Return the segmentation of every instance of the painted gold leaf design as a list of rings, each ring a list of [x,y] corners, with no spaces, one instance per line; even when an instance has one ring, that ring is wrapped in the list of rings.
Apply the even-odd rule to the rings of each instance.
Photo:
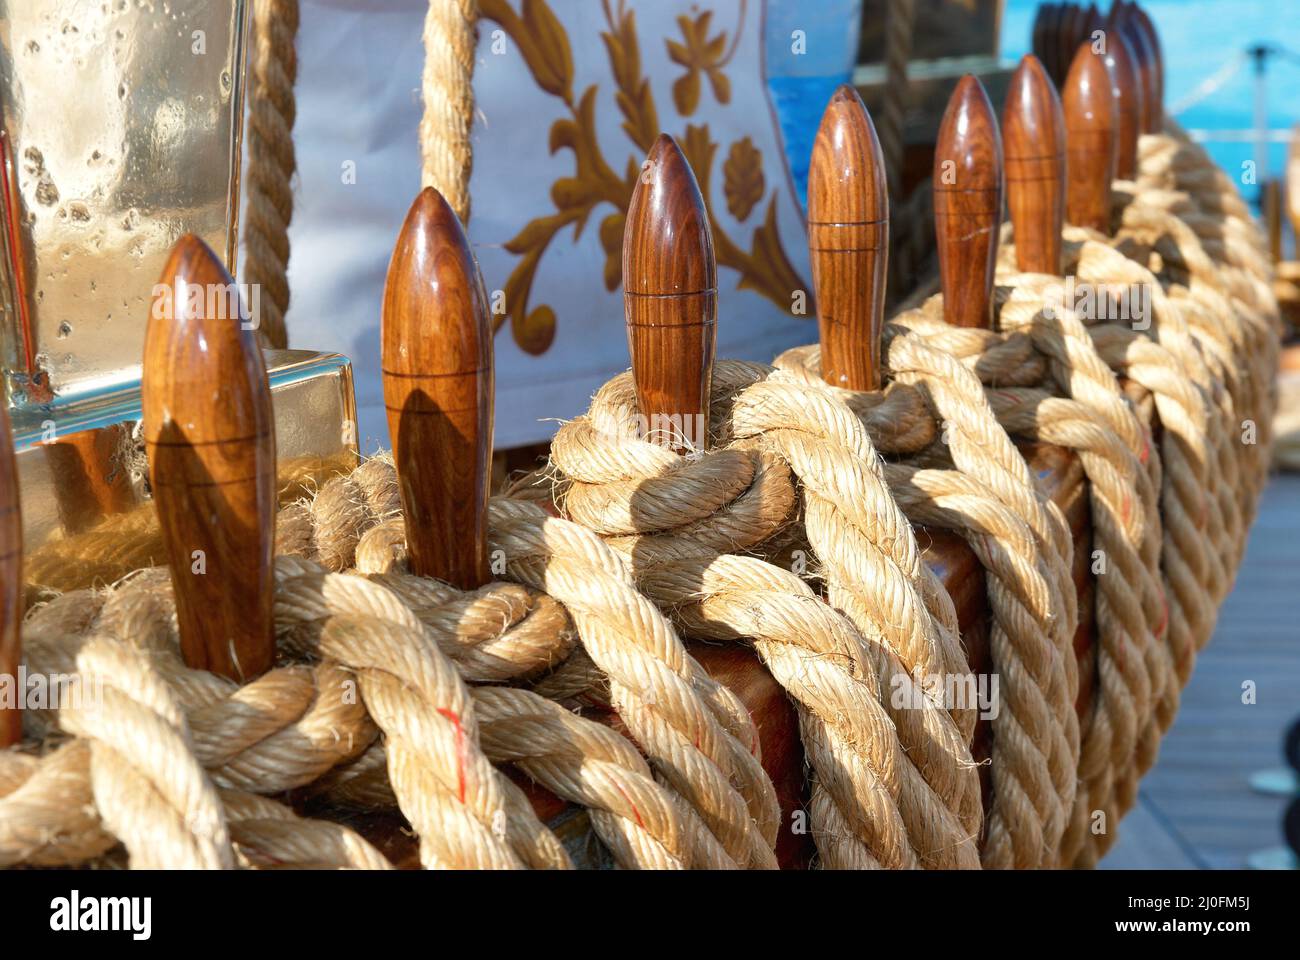
[[[723,166],[724,182],[724,192],[729,212],[739,221],[744,222],[755,205],[763,198],[765,183],[762,167],[762,155],[754,146],[750,138],[746,137],[733,143]]]
[[[573,66],[571,50],[564,27],[544,0],[524,0],[520,15],[516,14],[507,0],[479,0],[480,16],[497,21],[517,45],[526,64],[541,89],[568,102],[572,102]]]
[[[730,102],[730,83],[722,69],[729,60],[735,48],[729,53],[726,45],[727,37],[724,31],[709,39],[708,33],[713,11],[705,11],[693,20],[685,15],[677,18],[684,42],[666,40],[669,59],[685,68],[686,72],[674,82],[672,89],[674,102],[679,114],[685,116],[692,115],[698,106],[701,90],[701,74],[708,77],[715,99],[723,106]]]
[[[600,34],[606,47],[617,89],[616,102],[625,119],[622,128],[632,142],[644,152],[648,152],[660,130],[657,114],[648,79],[642,74],[634,10],[623,10],[621,4],[617,22],[608,7],[608,0],[604,0],[606,16],[611,28]]]
[[[743,250],[718,223],[708,199],[711,195],[712,168],[717,146],[712,140],[708,125],[689,125],[680,143],[683,152],[695,173],[708,209],[717,265],[735,270],[741,275],[736,288],[753,290],[788,312],[792,312],[794,291],[809,289],[800,278],[784,252],[776,217],[777,191],[773,189],[763,225],[753,232],[750,251]]]
[[[505,315],[494,315],[495,329],[508,320],[515,341],[527,353],[540,356],[554,342],[557,315],[547,304],[528,309],[531,290],[541,258],[564,227],[572,226],[575,243],[598,206],[608,205],[613,210],[601,218],[597,235],[604,253],[603,278],[606,289],[612,292],[621,284],[621,251],[626,212],[642,161],[660,130],[650,85],[643,73],[633,13],[622,0],[612,9],[610,0],[601,0],[607,28],[602,34],[615,83],[615,100],[625,120],[621,127],[638,150],[627,158],[622,177],[608,164],[598,141],[595,115],[598,86],[590,85],[575,103],[571,94],[572,72],[569,42],[560,23],[543,0],[523,0],[522,16],[516,15],[508,0],[479,0],[482,15],[499,23],[520,47],[540,88],[564,101],[570,114],[552,123],[549,135],[549,152],[573,151],[574,172],[553,182],[550,195],[556,211],[528,222],[504,247],[519,256],[504,287]],[[709,213],[718,265],[739,272],[739,288],[754,290],[789,312],[793,291],[808,289],[785,257],[776,218],[776,190],[772,192],[764,223],[752,233],[750,250],[746,252],[724,232],[714,217],[710,181],[718,145],[712,141],[707,125],[689,125],[680,142],[697,175]],[[741,208],[747,216],[762,198],[764,188],[760,157],[749,138],[731,147],[724,169],[724,192],[733,215]],[[707,41],[706,55],[714,59],[715,77],[706,70],[719,102],[727,102],[731,89],[720,69],[734,55],[740,32],[738,26],[731,50],[721,55],[720,36]],[[689,21],[702,37],[707,35],[708,17]],[[735,207],[732,194],[745,200],[747,206]],[[537,27],[538,37],[527,37],[524,32]]]

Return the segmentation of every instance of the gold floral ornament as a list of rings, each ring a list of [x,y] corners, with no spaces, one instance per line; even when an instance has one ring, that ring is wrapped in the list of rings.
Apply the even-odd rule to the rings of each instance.
[[[721,106],[730,103],[730,82],[722,70],[734,53],[735,47],[728,53],[726,49],[726,33],[721,32],[711,39],[707,37],[713,11],[705,11],[693,20],[686,16],[676,18],[686,43],[666,40],[669,58],[686,68],[686,72],[673,85],[673,98],[679,114],[683,116],[690,116],[698,106],[701,90],[701,73],[708,77],[715,98]]]
[[[723,166],[724,182],[724,192],[729,212],[740,222],[745,221],[752,209],[763,197],[765,186],[762,168],[762,155],[754,146],[750,138],[746,137],[733,143]]]
[[[642,70],[635,16],[623,0],[613,9],[609,0],[601,0],[607,27],[600,35],[607,52],[615,89],[615,103],[623,119],[621,127],[635,149],[628,153],[621,176],[607,162],[598,143],[595,114],[598,85],[592,84],[574,101],[572,53],[566,31],[545,0],[523,0],[518,13],[508,0],[479,0],[481,17],[494,21],[512,38],[540,89],[564,102],[570,115],[554,121],[549,134],[549,153],[569,148],[575,157],[574,175],[557,179],[550,188],[555,212],[532,220],[504,246],[520,257],[504,286],[505,314],[493,317],[497,328],[508,318],[515,341],[527,354],[543,355],[554,340],[557,320],[553,308],[541,304],[529,313],[528,302],[541,258],[559,232],[572,224],[575,243],[598,207],[606,203],[613,209],[600,220],[598,235],[605,257],[603,278],[606,289],[614,292],[621,284],[621,251],[626,211],[644,158],[661,129],[650,84]],[[794,291],[807,289],[784,253],[776,220],[777,191],[773,189],[764,222],[753,231],[747,252],[719,226],[714,214],[709,181],[717,146],[710,138],[708,125],[690,125],[678,139],[697,176],[708,209],[718,266],[739,272],[738,287],[758,292],[786,311],[791,311]],[[747,136],[731,145],[723,171],[723,190],[729,212],[742,223],[765,193],[761,155]],[[691,56],[693,36],[704,53],[694,70],[708,75],[715,96],[722,105],[730,101],[730,83],[722,71],[739,41],[739,27],[730,52],[715,47],[718,37],[706,40],[710,16],[705,14],[693,20],[678,18],[687,43],[682,49]]]

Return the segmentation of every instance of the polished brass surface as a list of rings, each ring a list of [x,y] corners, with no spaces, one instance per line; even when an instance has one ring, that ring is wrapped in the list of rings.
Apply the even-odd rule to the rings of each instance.
[[[0,267],[0,363],[6,375],[1,389],[16,406],[81,395],[101,396],[138,379],[152,287],[174,242],[185,232],[199,235],[234,268],[248,3],[233,0],[0,0],[0,149],[3,153],[3,260]]]
[[[111,562],[121,539],[154,535],[157,525],[148,491],[140,432],[141,398],[138,381],[68,403],[26,406],[13,412],[13,428],[23,509],[23,531],[29,581],[66,590],[108,581],[144,564],[165,562],[164,556],[121,549],[121,570]],[[350,362],[341,355],[298,350],[265,351],[274,410],[277,445],[277,494],[282,504],[299,498],[331,477],[351,470],[357,462],[354,390]],[[72,549],[78,541],[89,545],[85,551]]]

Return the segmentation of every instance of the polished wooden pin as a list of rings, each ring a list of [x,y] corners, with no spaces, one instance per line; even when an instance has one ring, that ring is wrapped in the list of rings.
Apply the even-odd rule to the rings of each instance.
[[[182,651],[187,664],[241,681],[266,671],[273,662],[272,558],[276,504],[274,419],[263,357],[250,324],[241,321],[232,278],[208,246],[196,236],[186,234],[174,246],[155,291],[145,341],[142,392],[144,430],[152,489],[175,590]]]
[[[1025,55],[1011,79],[1003,114],[1006,189],[1010,214],[1015,230],[1017,266],[1022,271],[1058,275],[1061,271],[1062,244],[1061,235],[1065,212],[1065,181],[1066,161],[1065,130],[1062,107],[1054,86],[1040,61],[1032,55]]]
[[[1076,4],[1068,3],[1064,5],[1056,38],[1058,64],[1063,76],[1067,72],[1073,53],[1079,42],[1079,35],[1078,22],[1084,12]]]
[[[1054,10],[1055,4],[1049,3],[1043,3],[1038,6],[1031,34],[1031,47],[1034,54],[1044,66],[1050,77],[1053,67],[1053,63],[1047,51],[1048,37],[1050,33],[1050,20]]]
[[[1109,231],[1111,184],[1115,175],[1117,114],[1109,72],[1101,55],[1094,53],[1090,44],[1081,44],[1068,74],[1062,97],[1067,139],[1067,170],[1066,214],[1069,222],[1105,233]]]
[[[1150,41],[1145,32],[1137,22],[1133,4],[1116,4],[1112,7],[1108,21],[1108,30],[1125,38],[1130,43],[1139,88],[1138,109],[1139,133],[1148,133],[1155,131],[1157,122],[1153,116],[1157,88],[1155,54]]]
[[[808,180],[808,223],[809,247],[819,324],[822,377],[829,384],[859,392],[880,389],[880,337],[883,326],[888,252],[888,196],[883,158],[873,123],[855,88],[847,84],[838,88],[827,105],[813,147]]]
[[[1153,62],[1151,100],[1147,114],[1149,126],[1143,132],[1160,133],[1163,129],[1164,60],[1158,34],[1148,13],[1141,7],[1134,3],[1131,15],[1149,50]]]
[[[426,187],[413,202],[398,237],[387,272],[381,322],[383,389],[405,521],[409,561],[413,573],[443,580],[462,589],[474,589],[490,579],[487,543],[487,514],[491,468],[494,381],[490,316],[481,276],[460,221],[439,192]]]
[[[1003,201],[1002,150],[996,118],[981,82],[969,73],[960,80],[949,101],[937,137],[933,179],[936,236],[946,321],[955,326],[990,327],[994,272]]]
[[[23,692],[18,686],[18,670],[21,659],[20,628],[23,615],[22,528],[16,458],[8,413],[0,403],[0,685],[8,686],[17,700],[11,707],[0,700],[0,750],[21,740],[22,726],[21,699]]]
[[[1142,116],[1141,98],[1142,94],[1134,50],[1122,31],[1113,31],[1107,35],[1105,62],[1110,74],[1113,97],[1115,101],[1118,124],[1116,138],[1116,178],[1131,181],[1136,176],[1138,141]]]
[[[707,213],[693,171],[673,139],[662,133],[653,145],[634,189],[627,214],[622,254],[625,317],[638,406],[645,435],[680,452],[703,447],[706,443],[712,370],[716,344],[716,265]]]

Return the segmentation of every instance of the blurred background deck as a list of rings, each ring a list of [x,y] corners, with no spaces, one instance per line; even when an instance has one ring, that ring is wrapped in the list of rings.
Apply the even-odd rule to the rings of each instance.
[[[1120,823],[1118,842],[1101,864],[1103,868],[1233,869],[1246,867],[1250,854],[1283,844],[1281,824],[1286,798],[1253,792],[1248,778],[1261,769],[1283,767],[1282,736],[1300,712],[1300,568],[1296,562],[1300,533],[1300,475],[1274,475],[1264,495],[1236,584],[1222,608],[1214,637],[1198,659],[1195,672],[1183,693],[1181,711],[1162,745],[1157,764],[1142,781],[1138,806]],[[1255,703],[1243,704],[1243,683],[1255,684]]]

